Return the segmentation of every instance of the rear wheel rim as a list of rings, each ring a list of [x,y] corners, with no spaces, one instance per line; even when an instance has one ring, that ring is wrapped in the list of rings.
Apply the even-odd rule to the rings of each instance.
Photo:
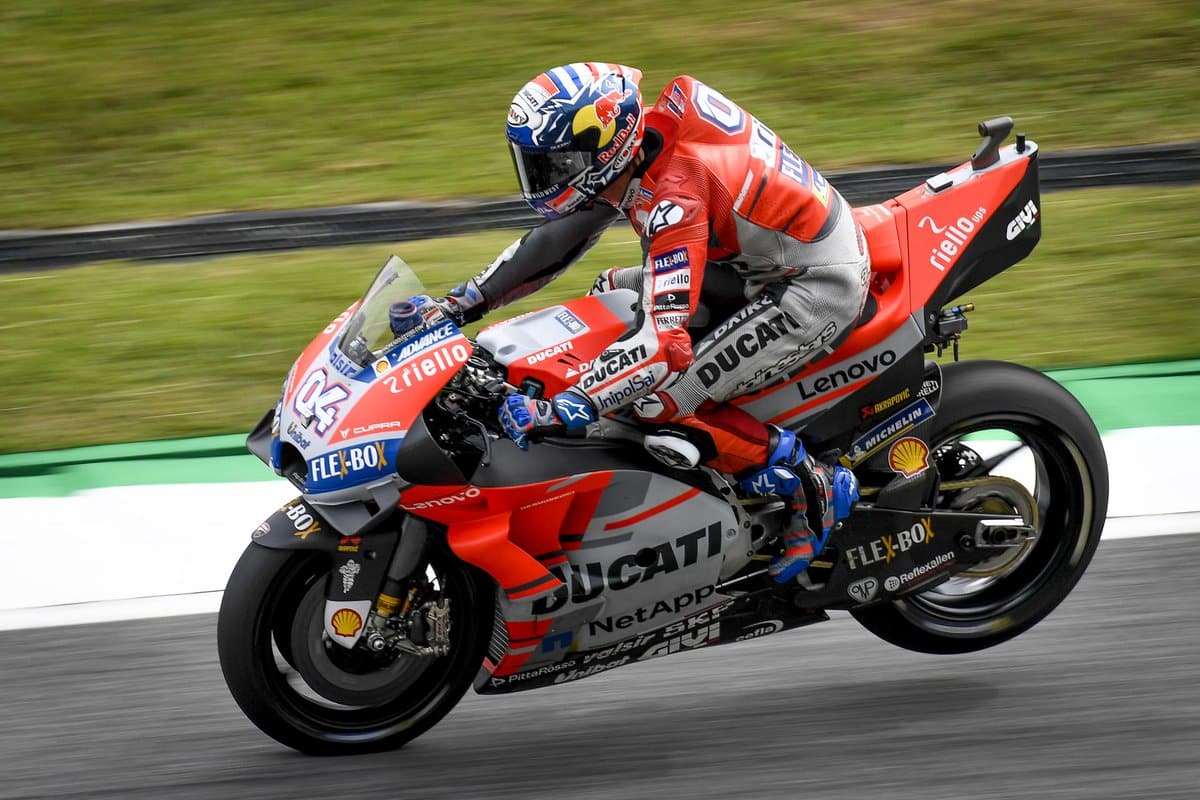
[[[972,570],[928,590],[895,601],[896,609],[915,626],[943,635],[979,635],[993,632],[999,624],[1005,627],[1040,612],[1040,605],[1028,602],[1055,581],[1065,562],[1075,563],[1083,557],[1095,507],[1090,471],[1077,446],[1059,429],[1043,420],[1014,413],[973,416],[936,435],[935,448],[987,431],[1002,431],[1015,435],[1023,446],[1005,462],[997,465],[990,474],[1002,473],[1014,459],[1031,458],[1033,463],[1020,480],[1033,502],[1033,509],[1023,508],[1014,500],[1002,514],[1016,513],[1035,525],[1036,538],[1027,550],[1006,564],[990,560],[984,570],[995,574],[972,577]],[[953,498],[941,496],[938,507],[948,507]]]

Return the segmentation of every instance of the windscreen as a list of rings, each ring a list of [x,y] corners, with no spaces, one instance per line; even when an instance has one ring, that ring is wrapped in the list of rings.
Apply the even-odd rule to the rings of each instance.
[[[392,329],[389,312],[393,304],[426,294],[423,284],[403,260],[393,254],[383,266],[364,295],[357,310],[348,322],[337,345],[341,352],[360,366],[366,366],[397,340]]]

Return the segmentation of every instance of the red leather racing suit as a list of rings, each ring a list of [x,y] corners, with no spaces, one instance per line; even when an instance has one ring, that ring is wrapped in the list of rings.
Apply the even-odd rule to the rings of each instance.
[[[638,324],[600,357],[620,364],[586,372],[578,386],[603,414],[635,402],[638,416],[657,421],[672,420],[710,432],[722,457],[714,466],[733,473],[765,462],[766,428],[739,410],[718,402],[765,387],[829,353],[849,331],[861,312],[870,273],[865,241],[845,200],[816,170],[798,156],[770,129],[719,93],[691,77],[682,76],[672,80],[646,115],[645,158],[631,190],[635,195],[627,217],[642,241],[644,258],[641,266],[605,271],[597,280],[592,292],[629,287],[642,293]],[[592,207],[539,227],[513,245],[475,279],[490,309],[538,289],[580,257],[619,213],[598,202]],[[698,317],[706,282],[728,284],[741,293],[719,324]],[[706,331],[694,344],[688,326]]]

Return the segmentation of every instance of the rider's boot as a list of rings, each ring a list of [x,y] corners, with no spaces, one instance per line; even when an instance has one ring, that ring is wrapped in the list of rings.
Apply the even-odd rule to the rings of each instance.
[[[858,482],[852,471],[843,467],[824,464],[816,461],[807,454],[799,438],[790,431],[771,426],[770,459],[765,467],[741,482],[742,491],[752,495],[780,495],[792,501],[792,520],[784,538],[784,552],[771,561],[768,572],[777,583],[786,583],[804,572],[824,547],[834,525],[849,515],[852,506],[859,498]],[[819,519],[820,531],[814,529],[811,518]],[[810,518],[810,507],[817,512]]]

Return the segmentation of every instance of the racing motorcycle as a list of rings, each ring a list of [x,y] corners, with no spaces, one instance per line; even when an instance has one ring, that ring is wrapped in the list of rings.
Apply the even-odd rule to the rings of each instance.
[[[833,354],[732,402],[760,420],[799,431],[810,453],[855,470],[863,496],[807,571],[786,586],[767,578],[766,564],[779,550],[789,513],[782,498],[742,496],[733,478],[678,458],[660,427],[615,413],[572,435],[549,436],[521,451],[497,426],[496,408],[513,391],[548,397],[605,366],[604,349],[635,323],[638,295],[625,289],[584,297],[492,325],[471,340],[429,300],[412,272],[393,255],[361,298],[324,328],[293,364],[278,401],[248,437],[248,448],[301,492],[259,525],[228,581],[218,619],[219,662],[234,698],[255,725],[285,745],[313,754],[346,754],[400,747],[444,717],[470,687],[486,696],[569,682],[658,656],[752,639],[827,620],[828,609],[843,609],[885,641],[923,653],[964,653],[997,645],[1029,629],[1056,608],[1080,578],[1098,545],[1107,505],[1108,471],[1097,428],[1071,394],[1038,372],[1002,361],[958,361],[958,344],[973,305],[949,303],[1031,253],[1042,232],[1036,144],[1022,136],[1005,146],[1013,121],[1005,116],[979,125],[983,141],[970,160],[883,203],[855,209],[872,253],[870,296],[859,324]],[[933,361],[950,347],[954,361]]]

